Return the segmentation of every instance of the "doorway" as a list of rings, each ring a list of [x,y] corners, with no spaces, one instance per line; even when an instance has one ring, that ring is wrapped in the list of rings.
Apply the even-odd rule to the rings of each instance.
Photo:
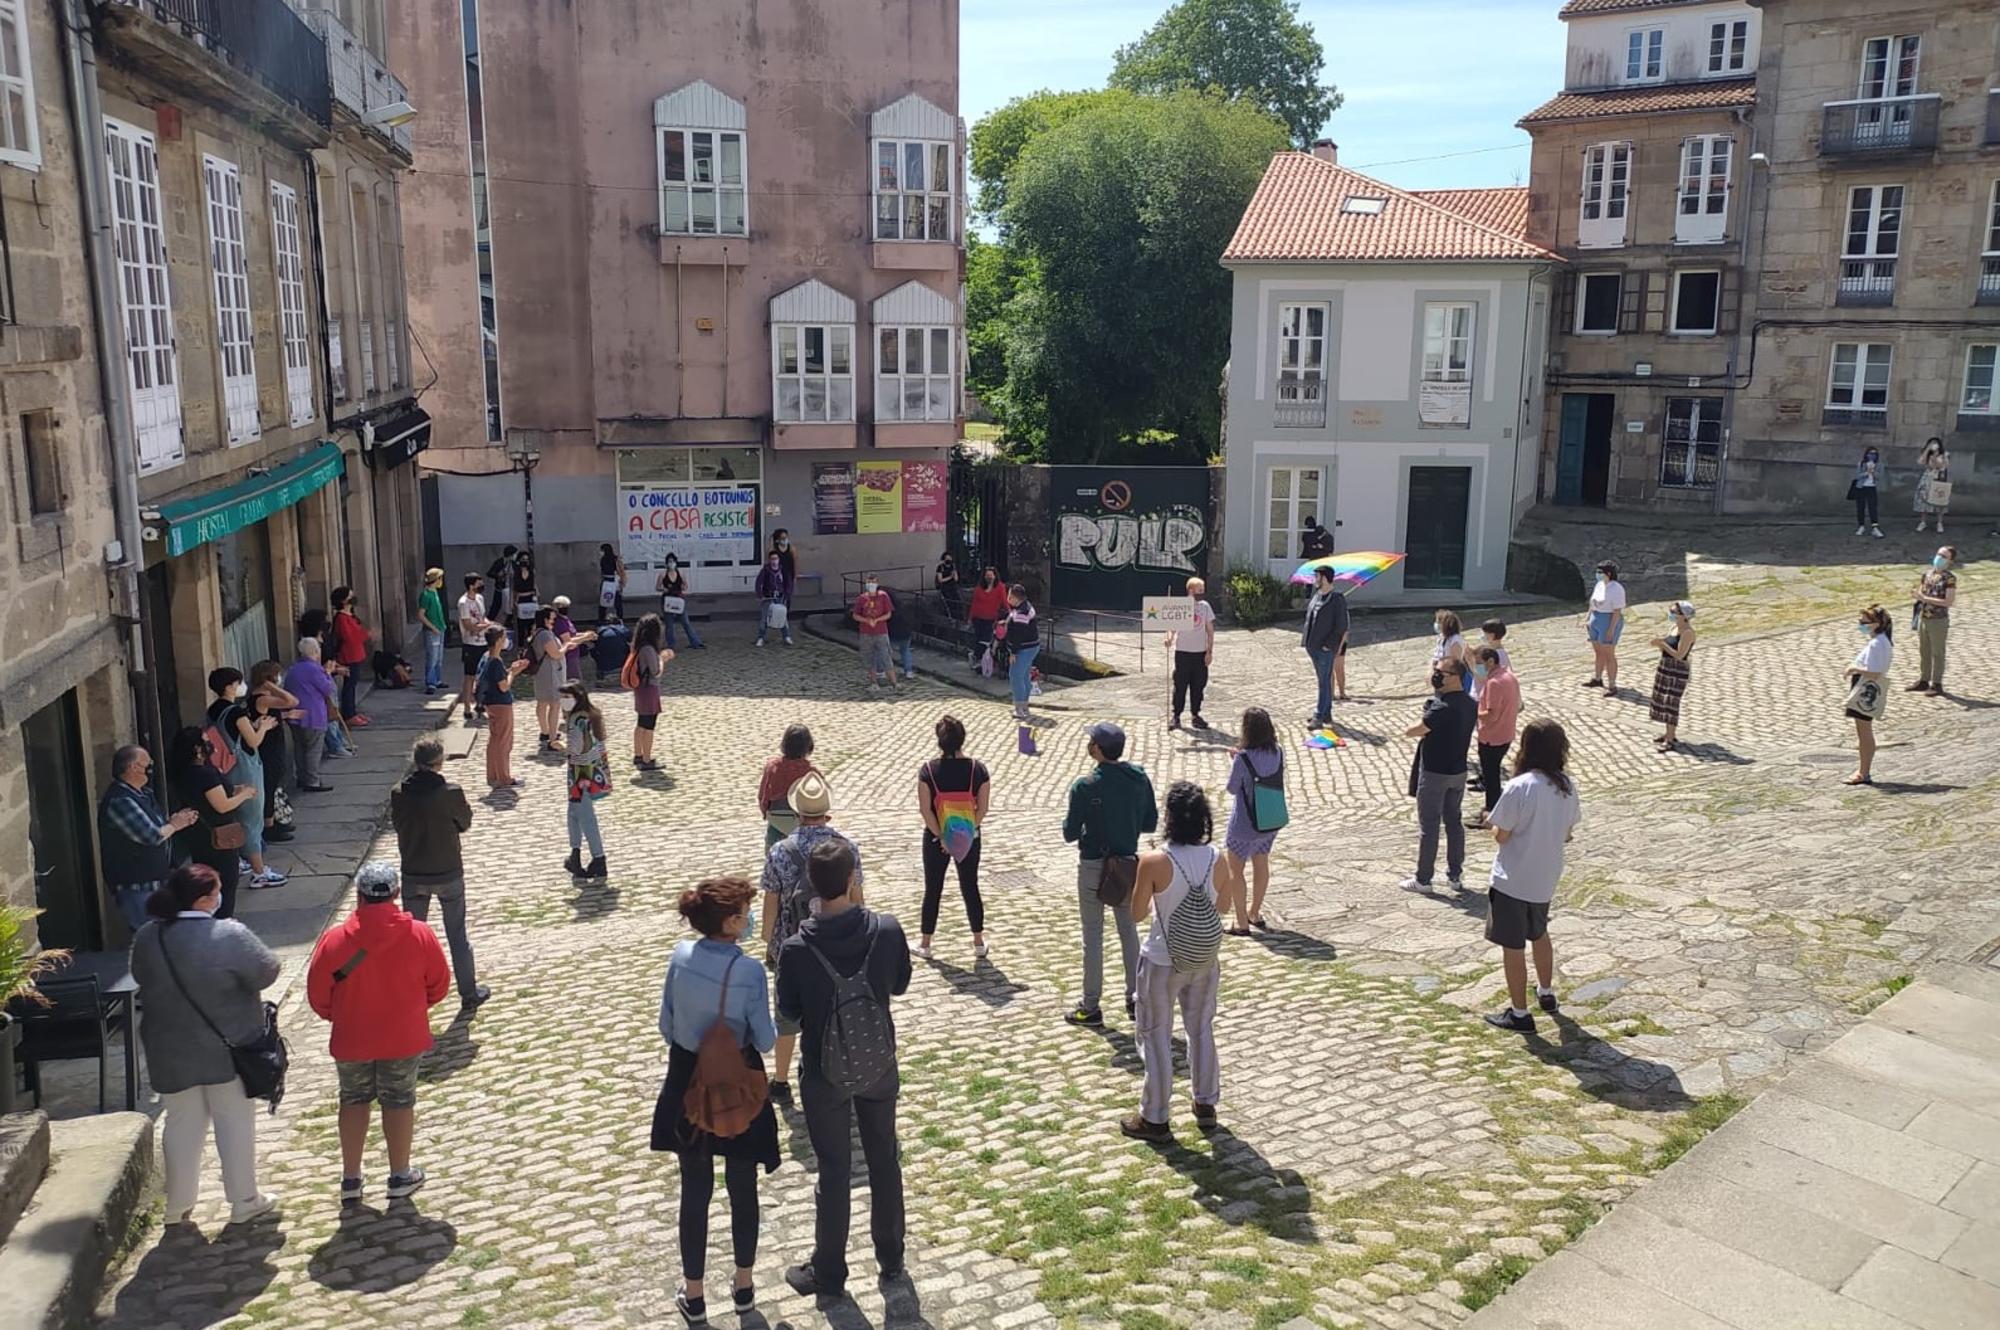
[[[1410,470],[1405,544],[1404,585],[1407,590],[1463,588],[1471,471],[1470,467],[1414,467]]]
[[[1612,433],[1616,402],[1615,394],[1565,393],[1562,398],[1555,495],[1557,504],[1604,507],[1608,496]]]
[[[37,906],[43,912],[37,927],[42,945],[88,951],[101,948],[102,930],[94,868],[88,769],[83,753],[75,689],[28,717],[21,729],[29,791],[30,830]]]
[[[1333,514],[1331,468],[1315,466],[1274,466],[1268,472],[1264,535],[1266,572],[1285,583],[1303,559],[1302,543],[1308,519],[1317,520],[1329,531],[1338,524]]]

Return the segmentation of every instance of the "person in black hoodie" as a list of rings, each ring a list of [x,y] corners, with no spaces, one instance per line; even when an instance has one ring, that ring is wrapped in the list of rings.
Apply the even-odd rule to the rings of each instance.
[[[808,1262],[788,1268],[785,1281],[802,1296],[839,1297],[844,1293],[848,1271],[846,1251],[851,1215],[851,1133],[857,1121],[870,1187],[871,1233],[882,1284],[892,1286],[904,1278],[905,1216],[902,1173],[894,1120],[901,1079],[894,1065],[874,1084],[858,1090],[842,1089],[825,1075],[826,1030],[838,1004],[844,1013],[858,1003],[850,994],[844,1001],[835,974],[851,979],[865,974],[869,991],[885,1017],[892,998],[906,993],[913,971],[905,934],[892,916],[872,912],[852,899],[858,861],[851,846],[831,839],[813,847],[806,869],[819,908],[778,951],[776,1002],[780,1014],[801,1026],[803,1046],[799,1093],[818,1166],[814,1249]]]
[[[414,742],[412,771],[391,791],[391,816],[401,858],[404,907],[415,920],[426,921],[432,897],[440,901],[452,967],[464,1012],[473,1011],[491,996],[490,989],[478,983],[474,955],[467,932],[465,886],[460,837],[471,828],[472,812],[463,790],[443,776],[444,747],[436,737],[425,736]]]

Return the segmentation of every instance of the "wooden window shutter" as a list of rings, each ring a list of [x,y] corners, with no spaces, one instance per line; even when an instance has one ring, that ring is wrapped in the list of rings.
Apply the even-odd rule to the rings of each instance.
[[[1573,270],[1563,272],[1556,303],[1557,335],[1573,333],[1576,328],[1576,305],[1581,277]]]
[[[1644,275],[1644,331],[1657,333],[1666,331],[1669,304],[1674,276],[1671,272],[1661,273],[1649,272]]]

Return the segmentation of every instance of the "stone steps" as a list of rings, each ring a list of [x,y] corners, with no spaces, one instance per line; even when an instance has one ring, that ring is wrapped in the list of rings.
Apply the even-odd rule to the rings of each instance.
[[[88,1326],[108,1269],[129,1242],[136,1221],[149,1202],[153,1150],[152,1121],[141,1113],[115,1113],[52,1123],[36,1113],[30,1140],[38,1127],[47,1167],[0,1251],[0,1288],[7,1292],[0,1304],[0,1330],[60,1330]],[[15,1169],[11,1158],[0,1161],[9,1189],[0,1195],[10,1196]],[[31,1159],[19,1166],[23,1177],[32,1165]]]

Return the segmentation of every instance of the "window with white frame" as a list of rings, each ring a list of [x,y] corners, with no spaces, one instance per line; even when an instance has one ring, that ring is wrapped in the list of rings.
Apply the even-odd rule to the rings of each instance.
[[[1892,346],[1880,343],[1835,343],[1833,349],[1826,406],[1829,413],[1838,413],[1844,417],[1880,417],[1886,415],[1892,359]]]
[[[1864,44],[1857,98],[1865,100],[1894,99],[1914,96],[1917,90],[1921,38],[1916,35],[1869,38]]]
[[[954,239],[953,183],[955,176],[953,144],[943,141],[883,139],[874,140],[874,172],[875,236],[876,240],[949,241]]]
[[[1322,401],[1326,366],[1327,325],[1329,310],[1325,303],[1280,303],[1280,322],[1278,376],[1278,401],[1283,402],[1313,403]]]
[[[1996,180],[1991,188],[1976,300],[1983,304],[2000,303],[2000,180]]]
[[[30,59],[28,25],[22,0],[0,0],[0,161],[30,168],[37,168],[41,162],[34,83]]]
[[[854,418],[853,367],[853,326],[848,324],[781,324],[773,326],[774,418],[782,422],[851,422]]]
[[[1649,27],[1629,30],[1624,81],[1628,83],[1658,81],[1664,77],[1664,27]]]
[[[1585,247],[1622,246],[1625,241],[1632,172],[1632,144],[1620,142],[1590,145],[1584,151],[1578,244]]]
[[[1679,335],[1712,335],[1719,327],[1722,275],[1720,270],[1699,270],[1678,270],[1674,273],[1670,317],[1670,332]]]
[[[287,394],[290,426],[297,427],[311,422],[316,414],[297,192],[290,186],[274,181],[269,186],[272,218],[274,266],[279,300],[279,329]]]
[[[878,328],[876,412],[877,421],[948,422],[957,419],[952,330],[949,326],[887,326]]]
[[[1718,397],[1669,397],[1667,401],[1662,443],[1660,483],[1663,487],[1684,488],[1711,488],[1716,484],[1722,433],[1722,399]]]
[[[1476,306],[1470,303],[1450,302],[1426,303],[1424,314],[1424,342],[1422,372],[1424,381],[1432,383],[1469,383],[1472,377],[1471,364]]]
[[[657,130],[662,232],[677,234],[747,236],[746,134],[739,130],[661,128]]]
[[[114,242],[119,271],[118,290],[127,344],[128,365],[141,472],[149,472],[178,464],[184,457],[168,263],[163,229],[155,136],[121,121],[105,120],[107,161],[114,219]]]
[[[1683,140],[1680,189],[1676,217],[1675,239],[1679,243],[1715,243],[1725,238],[1734,139],[1726,135],[1699,135]]]
[[[1710,74],[1743,71],[1747,66],[1748,21],[1739,19],[1731,22],[1715,22],[1710,25],[1707,69]]]
[[[1335,517],[1326,503],[1329,476],[1324,468],[1313,466],[1275,466],[1269,471],[1266,537],[1266,558],[1275,563],[1297,560],[1308,518],[1331,527]]]
[[[1840,295],[1848,300],[1886,301],[1893,292],[1905,189],[1899,185],[1865,185],[1851,187],[1840,277]]]
[[[1578,281],[1576,332],[1580,334],[1613,334],[1618,333],[1622,292],[1622,273],[1615,272],[1580,273]]]
[[[233,163],[208,154],[203,159],[206,193],[209,247],[217,317],[217,342],[220,355],[229,440],[231,445],[258,438],[260,430],[243,219],[240,169]]]
[[[1960,409],[1961,413],[1979,415],[2000,415],[2000,394],[1996,394],[1996,376],[2000,374],[2000,344],[1979,344],[1968,347]]]

